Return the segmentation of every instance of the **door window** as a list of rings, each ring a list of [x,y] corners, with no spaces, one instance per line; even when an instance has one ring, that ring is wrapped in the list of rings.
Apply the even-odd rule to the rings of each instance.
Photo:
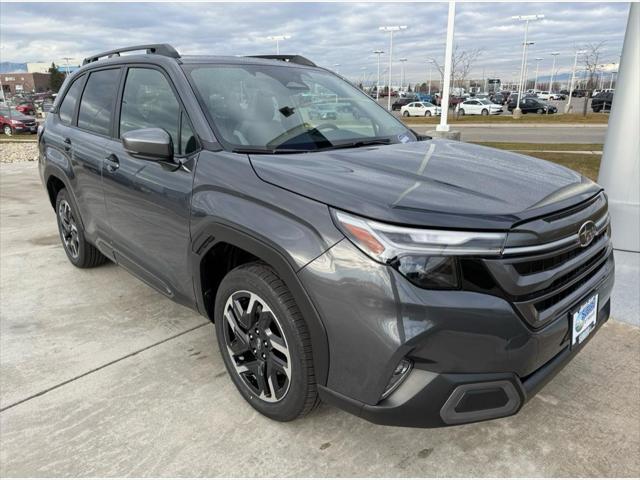
[[[146,68],[131,68],[128,73],[123,95],[120,119],[120,136],[129,131],[144,128],[160,128],[165,130],[171,137],[175,150],[179,150],[179,133],[181,115],[180,106],[166,78],[160,71]]]
[[[81,100],[78,117],[78,127],[103,135],[109,135],[114,101],[116,95],[120,71],[119,69],[111,69],[98,71],[91,73],[87,81]]]
[[[59,116],[61,121],[66,124],[71,124],[75,110],[77,102],[80,96],[83,80],[84,77],[80,77],[74,81],[67,91],[67,92],[59,108]]]

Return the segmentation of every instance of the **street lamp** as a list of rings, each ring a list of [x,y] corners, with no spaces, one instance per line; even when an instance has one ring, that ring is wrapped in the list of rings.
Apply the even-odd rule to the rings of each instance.
[[[434,63],[434,60],[432,59],[430,60],[428,60],[429,67],[428,80],[428,94],[431,95],[431,91],[432,71],[432,67]]]
[[[400,90],[403,91],[404,91],[405,76],[404,75],[404,64],[407,60],[407,58],[401,58],[400,57],[399,62],[401,62],[401,67],[400,86]]]
[[[527,48],[528,42],[528,33],[529,23],[532,21],[536,21],[544,18],[544,15],[527,15],[525,16],[513,16],[512,19],[525,22],[525,28],[522,59],[521,68],[520,79],[518,91],[518,98],[516,107],[513,112],[514,116],[517,118],[519,118],[521,114],[520,103],[522,100],[522,87],[524,72],[526,61]]]
[[[534,91],[537,90],[537,83],[539,67],[539,62],[544,59],[542,57],[539,57],[535,58],[536,63],[536,67],[534,81],[534,85],[533,87]]]
[[[280,55],[279,54],[279,42],[283,40],[291,39],[291,35],[287,34],[282,34],[284,35],[278,35],[268,36],[267,39],[276,42],[276,54]]]
[[[574,85],[577,63],[578,55],[586,53],[582,50],[577,50],[575,53],[574,65],[573,66],[571,80],[570,84],[569,97],[568,101],[565,107],[565,113],[569,113],[571,109],[571,104]]]
[[[389,61],[389,73],[388,71],[389,79],[388,104],[388,110],[391,111],[391,93],[392,71],[392,65],[393,43],[393,36],[394,32],[405,30],[408,28],[405,24],[400,26],[396,25],[394,26],[383,26],[379,27],[380,32],[381,31],[389,32],[390,36]]]
[[[373,53],[377,55],[377,76],[376,95],[376,99],[378,102],[379,98],[380,80],[380,55],[384,53],[384,51],[379,49],[373,51]]]
[[[555,72],[556,58],[559,54],[559,52],[553,52],[550,54],[553,58],[553,60],[550,79],[549,90],[550,97],[553,93],[553,81]]]

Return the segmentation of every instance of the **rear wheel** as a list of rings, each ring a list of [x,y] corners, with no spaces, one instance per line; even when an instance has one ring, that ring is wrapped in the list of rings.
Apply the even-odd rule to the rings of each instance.
[[[464,116],[465,114],[465,113],[464,109],[459,109],[459,115]]]
[[[251,406],[264,415],[279,421],[289,421],[308,414],[319,402],[313,367],[310,337],[305,322],[289,290],[272,268],[265,264],[257,262],[240,266],[229,273],[223,280],[216,295],[215,318],[217,341],[228,372],[241,394]]]
[[[56,213],[59,232],[62,244],[66,254],[71,263],[77,267],[82,268],[91,268],[105,263],[107,260],[97,248],[85,240],[84,232],[77,209],[67,190],[63,188],[58,193],[56,201]]]
[[[410,116],[409,112],[405,110],[403,113],[404,118],[405,117],[409,117]]]

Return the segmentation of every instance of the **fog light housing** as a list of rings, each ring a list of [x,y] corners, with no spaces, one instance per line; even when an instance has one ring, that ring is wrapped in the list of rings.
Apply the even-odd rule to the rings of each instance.
[[[457,263],[454,257],[438,256],[425,256],[407,255],[399,258],[394,262],[393,266],[412,283],[420,288],[431,289],[457,289],[460,285]]]
[[[395,368],[390,380],[385,388],[384,392],[382,395],[381,400],[384,400],[386,398],[398,388],[411,371],[413,365],[411,361],[405,358],[403,358]]]

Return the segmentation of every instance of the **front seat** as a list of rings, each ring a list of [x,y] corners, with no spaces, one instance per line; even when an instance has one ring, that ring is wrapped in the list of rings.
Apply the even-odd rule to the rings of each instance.
[[[242,121],[237,129],[247,141],[249,145],[260,146],[264,146],[274,139],[283,134],[285,130],[281,122],[276,119],[276,112],[275,103],[273,97],[258,92],[250,112],[250,116]]]

